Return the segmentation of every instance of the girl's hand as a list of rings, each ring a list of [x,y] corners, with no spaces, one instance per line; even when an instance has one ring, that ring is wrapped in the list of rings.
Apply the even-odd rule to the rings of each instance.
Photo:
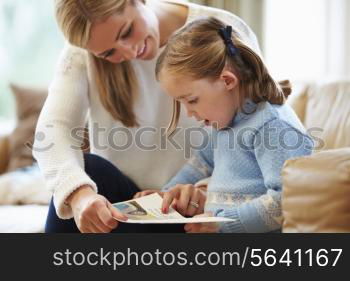
[[[219,232],[219,224],[214,222],[210,222],[212,223],[194,223],[186,224],[184,228],[187,233],[215,233]],[[196,217],[203,217],[213,216],[211,212],[210,212],[195,216]]]
[[[197,214],[202,214],[204,211],[204,207],[206,199],[205,193],[200,188],[196,187],[191,184],[180,184],[177,185],[169,191],[164,193],[163,197],[162,210],[163,213],[168,213],[169,209],[169,206],[171,206],[184,216],[193,216]]]
[[[74,219],[79,230],[83,233],[108,233],[117,227],[119,222],[115,218],[126,221],[127,217],[120,212],[115,208],[112,205],[106,198],[100,195],[95,193],[90,186],[82,186],[68,197],[67,202],[71,207],[74,215]]]
[[[155,193],[158,193],[162,198],[164,193],[165,192],[158,191],[160,190],[152,189],[148,189],[150,190],[146,190],[139,192],[136,193],[133,198],[135,199],[138,198],[148,195]]]

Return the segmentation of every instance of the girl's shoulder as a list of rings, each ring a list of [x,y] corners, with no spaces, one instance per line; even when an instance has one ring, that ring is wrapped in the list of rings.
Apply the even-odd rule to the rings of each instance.
[[[275,127],[279,123],[283,128],[286,124],[289,127],[294,128],[303,133],[305,132],[305,128],[292,108],[287,104],[280,105],[272,104],[268,102],[261,102],[256,104],[249,100],[243,105],[243,111],[238,112],[235,121],[235,126],[242,127],[247,127],[251,128],[256,131],[258,131],[262,128],[269,124],[274,123]]]
[[[257,118],[262,120],[261,125],[262,126],[271,122],[275,124],[279,124],[283,127],[287,126],[288,127],[296,130],[304,134],[306,131],[304,126],[295,112],[289,104],[285,103],[281,105],[273,104],[266,102],[262,102],[258,104]]]

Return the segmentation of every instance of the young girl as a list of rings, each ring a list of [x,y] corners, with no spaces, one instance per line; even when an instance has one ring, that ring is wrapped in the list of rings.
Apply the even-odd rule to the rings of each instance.
[[[193,22],[173,35],[158,60],[156,71],[157,77],[165,91],[174,99],[174,110],[172,119],[168,129],[170,134],[176,129],[180,111],[180,103],[185,106],[189,117],[193,117],[207,125],[213,127],[202,147],[164,188],[163,210],[165,213],[176,198],[176,208],[185,215],[202,213],[204,202],[206,215],[233,218],[232,222],[216,224],[189,224],[184,228],[189,232],[268,232],[281,230],[281,198],[282,184],[280,175],[283,164],[288,158],[311,154],[314,142],[308,135],[292,109],[284,103],[291,90],[286,81],[282,87],[271,77],[262,60],[253,50],[243,43],[231,27],[214,18],[204,18]],[[206,199],[203,194],[193,193],[193,184],[206,177],[211,177],[207,190]]]

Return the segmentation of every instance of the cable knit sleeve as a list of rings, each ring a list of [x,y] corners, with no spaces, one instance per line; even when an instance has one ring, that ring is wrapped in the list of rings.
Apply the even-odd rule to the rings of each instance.
[[[46,186],[54,192],[53,196],[57,214],[61,219],[68,219],[73,216],[71,208],[64,203],[66,199],[74,190],[83,185],[89,185],[97,192],[97,186],[85,172],[83,153],[80,148],[82,144],[82,139],[74,136],[74,128],[84,128],[86,123],[89,106],[88,91],[88,83],[86,67],[86,54],[84,50],[71,46],[67,44],[63,50],[57,66],[54,78],[49,88],[49,93],[39,118],[36,130],[35,139],[33,147],[33,156],[37,161],[41,171],[45,178]]]

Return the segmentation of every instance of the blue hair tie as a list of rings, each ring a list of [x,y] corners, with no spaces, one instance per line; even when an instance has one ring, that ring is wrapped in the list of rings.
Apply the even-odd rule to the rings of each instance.
[[[232,40],[232,26],[228,26],[225,28],[220,28],[219,30],[219,34],[222,38],[227,48],[227,51],[230,56],[235,56],[238,52],[238,50],[234,44]]]

